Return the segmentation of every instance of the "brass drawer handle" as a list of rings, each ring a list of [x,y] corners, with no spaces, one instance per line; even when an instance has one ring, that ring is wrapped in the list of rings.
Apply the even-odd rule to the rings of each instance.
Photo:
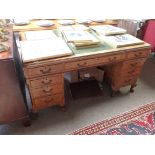
[[[47,85],[51,83],[53,81],[51,80],[46,80],[48,79],[41,81],[43,85],[44,84]]]
[[[48,70],[42,70],[44,69],[40,70],[43,74],[45,74],[50,73],[51,72],[51,68],[46,69]]]
[[[111,57],[107,59],[111,62],[113,62],[117,60],[117,57],[112,57],[111,59]]]
[[[45,88],[44,87],[43,92],[47,93],[53,90],[52,88]]]
[[[142,52],[137,53],[133,54],[136,56],[134,57],[138,57],[142,55]]]
[[[85,62],[81,64],[79,63],[76,65],[79,67],[83,67],[87,65],[87,62]]]
[[[129,65],[132,67],[134,67],[139,63],[133,63]]]
[[[127,79],[129,80],[125,80],[125,83],[131,82],[132,79]]]

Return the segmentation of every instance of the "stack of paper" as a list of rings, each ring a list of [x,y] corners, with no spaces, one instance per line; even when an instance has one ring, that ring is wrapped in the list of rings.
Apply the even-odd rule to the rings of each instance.
[[[144,42],[141,40],[129,34],[123,34],[121,35],[107,36],[102,36],[103,41],[104,41],[108,44],[115,48],[128,46],[133,45],[143,44]]]
[[[121,28],[116,27],[111,25],[99,25],[95,26],[90,26],[91,30],[92,29],[100,35],[113,35],[122,34],[126,33],[126,30]]]
[[[62,33],[67,43],[71,43],[78,49],[82,48],[95,47],[100,45],[100,41],[94,36],[90,33],[86,31],[76,31],[72,30],[74,31],[63,31]]]
[[[58,57],[72,55],[72,52],[68,46],[64,41],[64,40],[60,38],[55,38],[57,39],[50,39],[36,40],[32,40],[20,41],[22,57],[24,62],[32,61],[36,60],[40,60],[45,59]]]

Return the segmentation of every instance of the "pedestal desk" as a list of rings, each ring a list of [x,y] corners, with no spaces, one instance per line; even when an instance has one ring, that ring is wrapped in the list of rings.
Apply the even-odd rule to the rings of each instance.
[[[150,52],[150,45],[146,43],[142,44],[120,48],[113,48],[107,45],[102,46],[98,47],[92,49],[78,50],[73,49],[74,54],[72,56],[68,56],[60,58],[54,58],[42,59],[33,61],[23,62],[23,68],[25,77],[30,93],[32,101],[32,111],[36,112],[41,109],[51,106],[58,105],[62,107],[65,105],[64,98],[64,73],[72,71],[75,71],[79,69],[105,65],[105,73],[108,80],[112,88],[113,94],[117,91],[122,87],[127,86],[131,86],[130,91],[133,92],[136,85],[137,80],[141,72],[144,63],[148,56]]]

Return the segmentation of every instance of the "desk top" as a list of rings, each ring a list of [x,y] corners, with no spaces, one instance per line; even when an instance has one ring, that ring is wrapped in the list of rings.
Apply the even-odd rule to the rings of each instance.
[[[70,44],[68,44],[71,49],[72,50],[74,54],[70,56],[68,56],[57,58],[53,58],[49,57],[37,59],[34,60],[34,59],[26,61],[24,61],[24,64],[28,63],[32,63],[38,61],[40,62],[45,60],[48,61],[48,60],[50,61],[52,60],[53,62],[62,61],[66,61],[71,59],[73,60],[80,57],[82,58],[87,57],[102,55],[110,54],[123,51],[132,51],[144,49],[150,49],[150,45],[146,43],[138,45],[134,45],[125,47],[114,48],[104,42],[101,46],[92,48],[81,49],[77,49],[73,48]],[[59,25],[57,20],[51,20],[55,22],[55,25],[51,27],[40,27],[33,24],[37,21],[35,20],[33,20],[30,25],[24,26],[14,26],[14,31],[20,30],[21,31],[19,36],[23,41],[25,34],[24,36],[24,31],[33,30],[31,29],[35,30],[52,29],[50,28],[55,29],[57,27],[61,26]],[[57,31],[55,30],[54,31],[57,33]],[[99,24],[101,24],[100,22]]]
[[[34,63],[35,63],[47,61],[47,62],[52,60],[54,62],[64,61],[73,60],[73,62],[76,58],[79,59],[77,58],[82,58],[93,57],[101,55],[107,55],[111,54],[124,52],[129,51],[143,50],[146,49],[150,50],[151,48],[149,44],[147,43],[142,44],[138,45],[127,46],[127,47],[114,48],[105,43],[104,44],[98,47],[82,49],[77,49],[73,48],[70,44],[69,46],[73,52],[75,54],[68,56],[56,58],[46,57],[47,58],[35,59],[34,61],[34,59],[22,62],[25,64]],[[22,33],[21,33],[22,35],[24,34]]]

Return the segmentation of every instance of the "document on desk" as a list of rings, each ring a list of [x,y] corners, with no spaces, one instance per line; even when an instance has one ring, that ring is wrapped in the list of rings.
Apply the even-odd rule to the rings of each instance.
[[[71,50],[65,42],[60,38],[55,38],[57,39],[52,39],[36,40],[32,40],[20,41],[21,50],[22,56],[23,61],[26,62],[30,61],[46,59],[50,58],[54,58],[59,57],[72,55],[73,54]]]
[[[106,36],[102,36],[103,41],[104,41],[108,44],[115,48],[124,47],[128,46],[135,45],[143,44],[145,42],[129,34],[124,34],[122,35]]]

